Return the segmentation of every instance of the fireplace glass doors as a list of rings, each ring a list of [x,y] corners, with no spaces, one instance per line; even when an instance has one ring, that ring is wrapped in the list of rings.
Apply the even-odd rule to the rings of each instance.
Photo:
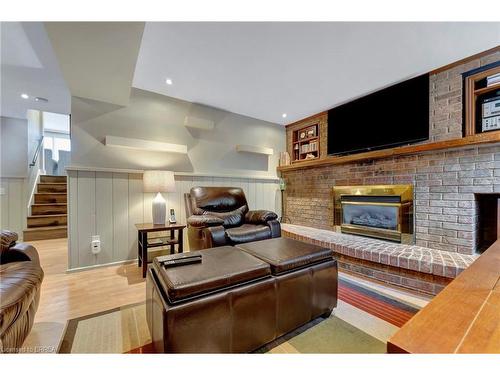
[[[365,204],[363,203],[359,204],[355,202],[346,202],[348,201],[342,203],[343,219],[343,223],[391,230],[398,230],[399,222],[399,204],[391,204],[383,205],[375,203],[376,204]]]
[[[413,190],[411,185],[372,185],[370,186],[346,186],[334,187],[334,215],[335,225],[341,232],[379,238],[402,243],[413,243]]]

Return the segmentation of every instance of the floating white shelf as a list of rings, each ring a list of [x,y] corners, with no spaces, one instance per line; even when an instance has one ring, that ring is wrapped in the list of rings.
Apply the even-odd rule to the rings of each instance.
[[[273,155],[274,152],[272,148],[268,148],[259,146],[245,145],[236,145],[236,151],[239,152],[243,152],[259,154],[268,155]]]
[[[214,121],[209,120],[201,118],[190,116],[186,116],[184,120],[184,126],[186,127],[204,130],[213,130],[215,126],[215,125]]]
[[[145,140],[141,139],[128,138],[113,136],[105,136],[105,145],[107,146],[143,150],[148,151],[152,151],[174,153],[187,154],[187,145],[174,144],[162,142]]]

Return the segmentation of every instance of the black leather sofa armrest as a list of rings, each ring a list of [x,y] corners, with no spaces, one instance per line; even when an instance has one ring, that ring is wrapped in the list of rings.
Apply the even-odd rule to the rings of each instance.
[[[3,264],[14,262],[30,261],[40,265],[38,251],[32,246],[26,243],[18,243],[12,247],[7,251],[2,254],[0,258],[0,263]]]
[[[227,239],[225,229],[222,225],[214,226],[203,229],[203,233],[206,237],[205,241],[208,248],[214,247],[223,246],[227,245]]]
[[[188,225],[194,227],[198,228],[202,228],[222,225],[224,222],[224,220],[220,218],[210,215],[191,215],[187,220]]]
[[[277,220],[271,220],[267,222],[267,224],[270,228],[271,232],[271,238],[274,238],[281,237],[281,226],[279,221]]]
[[[278,219],[277,218],[277,214],[271,211],[265,210],[255,210],[251,211],[248,211],[245,216],[245,222],[251,224],[267,224],[269,221]]]

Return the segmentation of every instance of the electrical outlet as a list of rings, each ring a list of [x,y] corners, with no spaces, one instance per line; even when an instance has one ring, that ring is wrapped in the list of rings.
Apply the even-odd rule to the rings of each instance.
[[[0,195],[5,195],[6,193],[6,191],[4,187],[0,187]]]
[[[97,254],[100,253],[101,249],[101,245],[100,236],[98,235],[93,235],[91,241],[91,251],[93,254]]]

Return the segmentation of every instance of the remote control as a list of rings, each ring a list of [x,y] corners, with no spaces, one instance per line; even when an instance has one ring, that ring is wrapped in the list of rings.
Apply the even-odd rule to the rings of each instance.
[[[202,257],[200,256],[192,256],[194,257],[189,257],[174,259],[168,260],[161,263],[165,268],[187,265],[191,264],[200,263],[202,262]]]

